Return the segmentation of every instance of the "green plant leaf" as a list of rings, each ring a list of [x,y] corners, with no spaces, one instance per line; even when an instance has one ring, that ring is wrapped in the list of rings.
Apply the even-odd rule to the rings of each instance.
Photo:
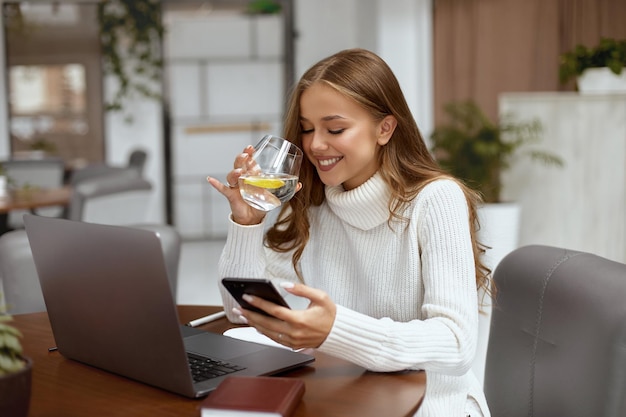
[[[115,77],[118,86],[111,102],[105,104],[106,111],[125,112],[124,120],[130,123],[133,119],[128,110],[127,102],[136,96],[144,98],[160,100],[161,96],[157,82],[161,77],[163,63],[161,55],[161,44],[165,29],[161,20],[161,5],[159,0],[101,0],[98,6],[98,13],[100,28],[100,36],[105,72]]]
[[[22,336],[22,333],[16,328],[10,324],[13,320],[13,318],[5,313],[4,306],[0,305],[0,375],[11,373],[18,371],[24,367],[24,362],[21,356],[22,352],[22,347],[19,340]]]
[[[4,375],[16,372],[20,370],[24,367],[24,361],[20,357],[16,356],[9,355],[5,355],[4,352],[0,352],[0,375]]]

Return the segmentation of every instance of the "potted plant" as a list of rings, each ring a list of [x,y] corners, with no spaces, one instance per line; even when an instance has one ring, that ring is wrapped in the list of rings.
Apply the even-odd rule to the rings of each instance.
[[[559,77],[562,84],[576,77],[579,93],[609,93],[613,92],[622,93],[626,92],[626,71],[622,71],[626,63],[626,40],[618,40],[610,38],[602,38],[597,46],[590,48],[580,44],[560,56]]]
[[[536,149],[529,148],[525,150],[523,148],[539,141],[542,127],[539,121],[517,122],[509,115],[502,116],[497,123],[491,122],[476,103],[471,101],[451,103],[444,107],[450,122],[436,128],[431,136],[432,144],[431,150],[441,166],[458,178],[466,182],[468,186],[480,192],[486,203],[501,203],[501,173],[508,168],[514,156],[525,155],[545,164],[558,166],[562,165],[561,159],[555,155]]]
[[[24,357],[20,341],[21,335],[18,329],[11,325],[12,317],[3,312],[0,312],[0,416],[25,417],[28,415],[30,401],[31,385],[32,361]]]

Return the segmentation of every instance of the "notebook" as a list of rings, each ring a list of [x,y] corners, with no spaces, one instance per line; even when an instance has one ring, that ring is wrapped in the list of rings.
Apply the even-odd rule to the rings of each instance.
[[[314,357],[305,353],[244,341],[186,326],[180,324],[167,277],[166,267],[159,239],[154,232],[127,227],[93,224],[25,214],[24,220],[57,348],[64,357],[191,398],[201,397],[213,390],[229,375],[244,375],[249,376],[270,375],[305,365],[314,361]],[[188,360],[188,353],[201,357],[200,361],[207,357],[220,361],[217,374],[228,371],[232,372],[203,381],[195,381]]]

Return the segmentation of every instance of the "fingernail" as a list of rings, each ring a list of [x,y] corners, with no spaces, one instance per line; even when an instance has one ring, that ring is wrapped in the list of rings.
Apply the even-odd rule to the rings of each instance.
[[[233,313],[238,316],[238,317],[243,323],[248,324],[248,322],[246,318],[242,315],[242,311],[235,307],[233,307],[232,310]]]
[[[287,281],[284,281],[280,282],[280,284],[281,287],[286,289],[290,289],[295,287],[295,284],[292,282]]]
[[[252,296],[248,294],[244,294],[242,297],[245,301],[250,302],[253,300],[253,296]]]

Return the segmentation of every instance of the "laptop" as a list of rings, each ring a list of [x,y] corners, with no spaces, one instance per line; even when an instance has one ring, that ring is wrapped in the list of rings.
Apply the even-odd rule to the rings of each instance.
[[[126,227],[94,224],[26,214],[24,220],[52,329],[58,350],[64,357],[191,398],[201,397],[213,390],[229,375],[270,375],[296,368],[314,362],[314,357],[301,352],[244,341],[186,326],[180,324],[168,279],[160,241],[154,232]],[[194,362],[193,372],[189,362],[189,355]]]

